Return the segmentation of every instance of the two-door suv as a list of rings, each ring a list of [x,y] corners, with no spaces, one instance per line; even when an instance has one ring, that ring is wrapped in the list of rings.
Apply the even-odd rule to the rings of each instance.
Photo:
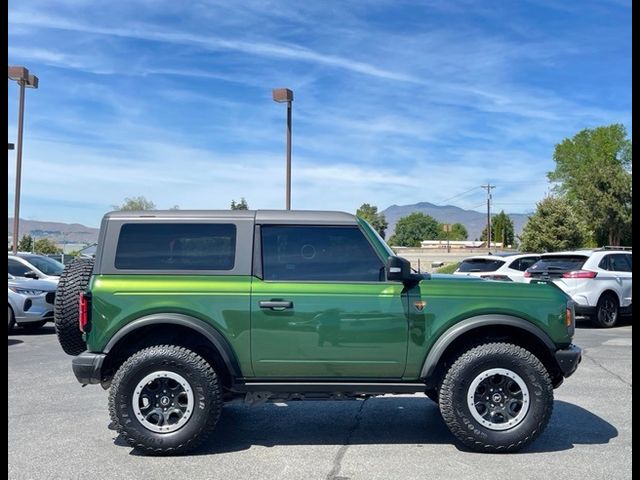
[[[100,384],[109,391],[109,409],[114,427],[135,449],[158,454],[182,453],[193,448],[215,428],[225,402],[241,399],[247,402],[335,399],[362,399],[372,395],[423,393],[438,403],[447,426],[462,443],[477,451],[514,451],[530,443],[544,430],[553,410],[553,389],[576,370],[582,351],[571,343],[574,330],[574,305],[567,295],[552,284],[527,284],[412,272],[408,261],[395,255],[370,225],[353,215],[337,211],[156,211],[108,213],[102,220],[96,259],[78,259],[64,270],[57,290],[55,317],[57,333],[64,351],[75,356],[72,369],[81,384]]]

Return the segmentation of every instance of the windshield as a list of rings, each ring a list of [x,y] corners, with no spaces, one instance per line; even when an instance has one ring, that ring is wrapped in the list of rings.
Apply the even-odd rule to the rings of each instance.
[[[31,256],[27,257],[22,257],[34,266],[43,273],[47,275],[56,276],[60,276],[64,269],[64,264],[61,263],[51,258],[42,256]]]
[[[559,255],[555,256],[547,256],[543,257],[537,262],[529,268],[529,272],[551,271],[555,270],[560,271],[565,271],[580,270],[587,259],[587,256],[569,255]]]
[[[495,271],[499,268],[505,263],[503,260],[495,259],[465,259],[460,265],[457,271],[460,272],[491,272]]]

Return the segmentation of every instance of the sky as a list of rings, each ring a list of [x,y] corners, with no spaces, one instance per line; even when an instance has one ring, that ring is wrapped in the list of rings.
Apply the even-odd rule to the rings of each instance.
[[[244,196],[251,208],[285,208],[285,105],[272,102],[271,89],[284,86],[293,89],[293,131],[292,208],[352,211],[366,201],[383,208],[426,201],[483,211],[486,195],[479,185],[493,183],[493,208],[511,213],[530,213],[550,189],[545,174],[554,168],[553,145],[585,128],[620,122],[631,131],[631,0],[529,1],[421,0],[322,1],[138,0],[99,2],[92,0],[26,0],[8,3],[8,65],[23,65],[39,77],[40,87],[26,92],[21,218],[98,225],[103,214],[125,198],[143,195],[159,208],[224,209]],[[8,141],[16,139],[18,87],[8,80]],[[9,151],[8,209],[13,217],[16,151]]]

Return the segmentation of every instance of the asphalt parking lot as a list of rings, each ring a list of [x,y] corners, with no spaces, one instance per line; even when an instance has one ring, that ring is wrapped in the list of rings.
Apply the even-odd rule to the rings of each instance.
[[[555,409],[549,427],[536,442],[519,454],[475,454],[456,444],[441,419],[437,406],[423,395],[377,398],[361,401],[264,404],[259,406],[227,405],[214,436],[193,455],[178,457],[145,457],[130,449],[115,432],[108,430],[107,392],[96,386],[81,388],[71,373],[70,360],[60,349],[52,326],[46,326],[38,334],[25,335],[18,329],[8,336],[8,479],[97,479],[106,478],[141,479],[410,479],[417,478],[440,479],[603,479],[631,478],[632,458],[632,328],[629,320],[622,326],[608,330],[593,329],[581,322],[574,341],[584,348],[585,358],[575,375],[556,391]]]

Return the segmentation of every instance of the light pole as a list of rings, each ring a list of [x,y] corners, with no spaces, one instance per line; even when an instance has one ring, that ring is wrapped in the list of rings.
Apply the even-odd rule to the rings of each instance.
[[[19,86],[19,105],[16,153],[16,179],[14,209],[13,236],[13,253],[16,254],[18,246],[20,193],[21,181],[21,172],[23,140],[24,107],[25,87],[38,89],[38,77],[29,73],[27,68],[20,66],[8,66],[8,78],[17,82]]]
[[[272,91],[273,100],[279,103],[287,102],[287,118],[286,141],[286,210],[291,210],[291,146],[292,124],[292,111],[293,91],[287,88],[279,88]]]

